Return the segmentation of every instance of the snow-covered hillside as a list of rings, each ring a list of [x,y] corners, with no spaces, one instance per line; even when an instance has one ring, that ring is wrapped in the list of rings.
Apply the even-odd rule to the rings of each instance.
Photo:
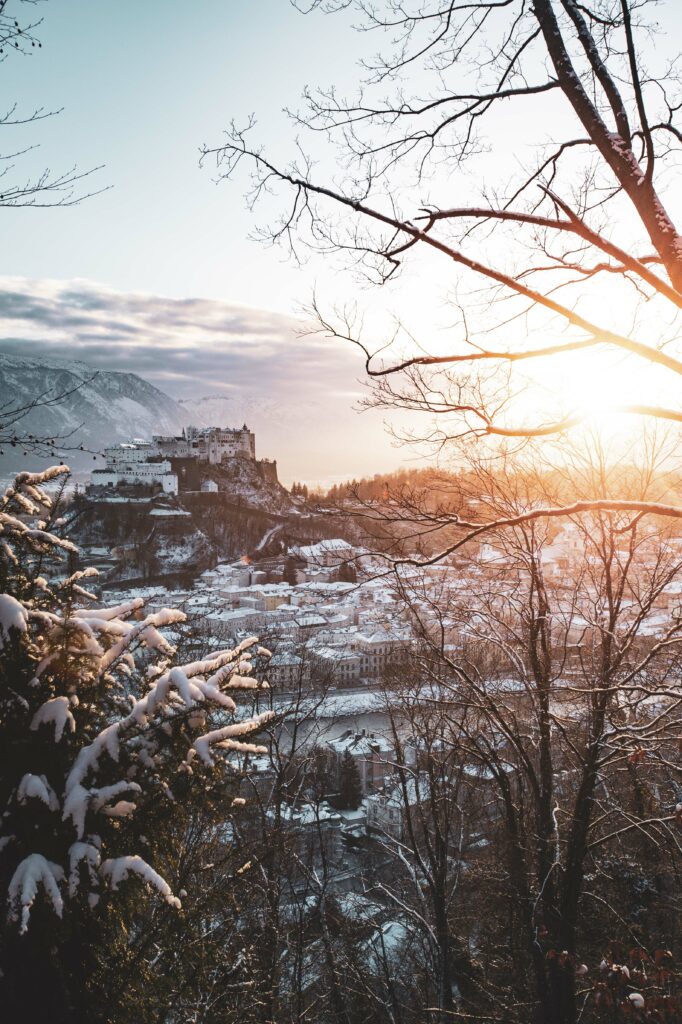
[[[5,421],[11,412],[37,400],[43,402],[18,421],[14,429],[20,436],[29,434],[59,438],[65,449],[77,448],[81,444],[95,452],[110,444],[136,437],[149,437],[153,433],[178,433],[187,422],[187,414],[177,402],[135,374],[111,371],[97,371],[86,363],[53,359],[21,357],[0,353],[0,404]],[[3,476],[26,467],[26,459],[19,449],[10,449],[0,460]],[[81,455],[66,451],[66,459],[75,469],[89,469],[96,465],[91,454]]]

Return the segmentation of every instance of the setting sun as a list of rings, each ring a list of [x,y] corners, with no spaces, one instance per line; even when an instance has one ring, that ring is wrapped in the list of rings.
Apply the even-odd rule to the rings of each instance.
[[[518,402],[519,415],[523,414],[523,423],[531,426],[576,419],[610,439],[632,434],[643,429],[642,417],[626,413],[623,407],[641,405],[652,406],[665,404],[665,392],[672,389],[661,368],[652,366],[634,355],[615,352],[604,347],[595,347],[584,352],[570,353],[552,360],[539,360],[523,372],[528,387],[521,392]]]

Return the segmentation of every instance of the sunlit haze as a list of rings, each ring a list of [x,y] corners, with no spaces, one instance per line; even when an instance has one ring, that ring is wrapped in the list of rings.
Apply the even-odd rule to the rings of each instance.
[[[278,458],[283,478],[337,479],[389,469],[414,455],[391,447],[379,412],[355,413],[362,392],[363,364],[358,352],[345,344],[297,336],[313,292],[329,307],[352,301],[369,308],[369,347],[378,347],[390,326],[389,316],[399,318],[426,349],[441,351],[453,344],[453,268],[431,256],[377,293],[355,274],[339,274],[339,260],[311,256],[298,265],[279,249],[263,245],[249,236],[278,208],[274,201],[253,215],[243,200],[248,181],[217,185],[212,165],[198,166],[199,146],[219,143],[223,129],[255,112],[257,138],[280,160],[290,157],[295,135],[281,106],[295,107],[305,85],[333,83],[340,92],[354,89],[357,62],[376,48],[376,40],[352,31],[352,17],[303,16],[283,0],[270,0],[254,5],[207,0],[190,13],[178,2],[95,4],[66,0],[43,10],[42,49],[6,68],[21,109],[59,109],[59,116],[9,129],[17,149],[39,144],[21,168],[101,168],[85,186],[107,190],[70,209],[6,210],[0,268],[0,350],[83,360],[94,367],[135,371],[174,397],[230,396],[239,410],[253,406],[249,419],[259,433],[261,451]],[[642,400],[640,363],[592,353],[567,357],[551,367],[527,364],[524,373],[552,393],[551,416],[556,413],[557,387],[562,412],[603,412],[611,392]],[[495,153],[482,156],[477,174],[507,162],[511,174],[528,153],[516,153],[515,126],[493,112],[498,130]],[[524,325],[497,336],[498,348],[524,343]],[[543,406],[539,392],[520,405],[530,420]],[[551,105],[540,97],[537,109],[550,132]],[[447,180],[436,177],[428,188],[447,198]],[[682,17],[676,6],[667,4],[669,22]],[[254,398],[267,390],[268,414]],[[324,163],[316,170],[321,178],[334,167]],[[619,306],[605,288],[606,305]],[[557,340],[543,335],[534,344]]]

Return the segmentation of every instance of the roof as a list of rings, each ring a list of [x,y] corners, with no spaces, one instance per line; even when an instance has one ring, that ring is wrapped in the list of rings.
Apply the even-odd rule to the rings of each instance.
[[[277,666],[295,665],[297,666],[303,664],[303,659],[291,651],[281,651],[274,653],[268,664],[270,667]]]
[[[361,657],[360,653],[344,649],[340,649],[326,645],[317,645],[313,647],[313,653],[320,658],[341,662],[359,662]]]
[[[333,538],[320,541],[314,544],[301,547],[296,549],[297,553],[303,556],[312,558],[325,553],[337,551],[346,551],[352,549],[352,544],[340,538]]]
[[[373,752],[391,753],[393,749],[392,744],[383,736],[373,733],[358,733],[352,730],[348,730],[335,739],[328,741],[328,745],[338,753],[347,752],[354,756],[370,756]]]
[[[369,643],[387,643],[399,641],[404,641],[412,638],[406,628],[399,631],[389,631],[385,629],[379,629],[372,633],[368,632],[361,633],[357,633],[357,640]]]
[[[213,613],[211,617],[214,620],[227,621],[225,622],[238,621],[242,619],[252,618],[258,612],[251,608],[238,608],[236,609],[217,612]]]
[[[428,779],[424,774],[420,774],[418,778],[410,777],[405,781],[405,790],[410,807],[426,799],[428,799],[430,793]],[[388,784],[380,793],[367,797],[368,801],[374,801],[384,804],[389,803],[393,806],[402,806],[404,801],[403,786],[398,783]]]
[[[295,619],[297,625],[302,626],[326,625],[327,621],[324,617],[313,613],[300,616]]]

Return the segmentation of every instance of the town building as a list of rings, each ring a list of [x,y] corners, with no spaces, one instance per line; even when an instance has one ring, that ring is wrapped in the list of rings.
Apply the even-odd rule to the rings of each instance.
[[[337,568],[353,559],[353,546],[345,540],[340,538],[332,538],[320,541],[314,544],[308,545],[295,549],[294,553],[310,567],[331,568]]]
[[[363,730],[359,733],[353,730],[347,730],[339,736],[327,741],[327,745],[334,755],[337,784],[341,765],[346,754],[350,755],[355,763],[359,774],[363,794],[374,792],[384,785],[392,771],[395,754],[392,742],[379,734]]]
[[[429,799],[428,781],[424,775],[406,779],[404,785],[389,780],[381,791],[369,795],[366,800],[367,814],[367,832],[401,841],[406,833],[409,817],[419,804]]]

